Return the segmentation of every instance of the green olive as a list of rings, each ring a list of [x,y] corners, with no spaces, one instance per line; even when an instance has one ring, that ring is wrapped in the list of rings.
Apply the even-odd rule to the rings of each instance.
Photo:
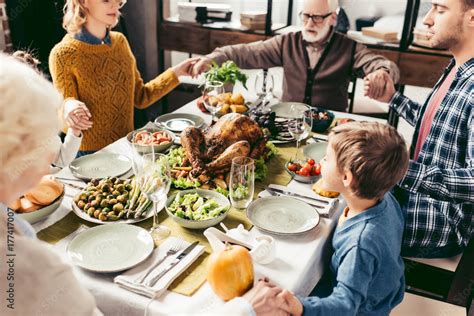
[[[125,188],[126,187],[122,184],[118,184],[116,187],[116,190],[120,191],[118,192],[123,192]]]
[[[109,200],[107,199],[103,199],[100,204],[100,206],[105,208],[108,207],[109,203]]]
[[[91,204],[90,203],[86,203],[84,206],[83,210],[85,211],[89,211],[88,210],[91,206]]]
[[[113,211],[117,212],[118,213],[124,209],[124,207],[122,203],[118,203],[113,206]]]
[[[114,196],[111,194],[110,193],[107,197],[108,200],[114,199],[116,197]]]
[[[101,213],[98,215],[98,219],[102,221],[107,221],[107,215],[103,213]]]
[[[87,200],[89,202],[93,202],[91,201],[95,200],[95,196],[91,195],[90,195]]]
[[[101,187],[102,192],[110,192],[110,187],[109,185],[105,183],[105,185],[104,183]]]
[[[118,203],[117,199],[113,198],[109,200],[109,204],[110,206],[114,205]]]
[[[86,204],[84,201],[81,200],[77,202],[77,206],[82,210],[83,210]]]
[[[117,201],[121,203],[124,203],[126,200],[126,196],[122,195],[120,195],[117,197]]]
[[[96,211],[90,208],[89,209],[87,212],[88,215],[92,217],[94,216],[94,211]]]
[[[112,193],[115,197],[116,195],[116,197],[120,195],[120,192],[118,190],[114,190]]]
[[[79,195],[79,199],[84,201],[87,200],[88,197],[86,193],[82,193]]]
[[[133,188],[133,186],[129,183],[125,185],[126,190],[131,191]]]
[[[101,211],[99,210],[94,210],[94,217],[97,218],[98,218],[98,217],[101,213]]]

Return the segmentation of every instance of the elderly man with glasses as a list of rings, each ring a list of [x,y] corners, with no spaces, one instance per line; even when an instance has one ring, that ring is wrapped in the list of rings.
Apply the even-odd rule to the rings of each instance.
[[[340,111],[346,111],[348,106],[348,86],[352,73],[356,73],[370,82],[373,88],[368,91],[368,97],[377,98],[382,94],[386,80],[385,73],[389,74],[393,81],[397,82],[399,78],[399,70],[394,63],[379,55],[372,53],[363,45],[355,42],[344,35],[334,31],[337,18],[338,6],[338,0],[305,0],[302,11],[299,16],[303,23],[303,29],[298,32],[279,35],[265,41],[261,41],[248,44],[240,44],[218,48],[210,54],[201,58],[193,67],[193,77],[208,69],[213,60],[219,64],[227,60],[233,60],[243,69],[265,69],[273,67],[283,67],[284,71],[283,90],[282,101],[300,102],[329,109]]]

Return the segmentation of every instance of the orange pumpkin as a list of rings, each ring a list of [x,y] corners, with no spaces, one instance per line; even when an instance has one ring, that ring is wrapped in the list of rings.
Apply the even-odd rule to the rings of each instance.
[[[230,300],[247,292],[253,285],[254,276],[252,260],[248,250],[242,246],[234,245],[233,246],[226,244],[226,248],[222,251],[213,253],[210,257],[208,267],[207,280],[215,293],[221,298],[226,301]]]

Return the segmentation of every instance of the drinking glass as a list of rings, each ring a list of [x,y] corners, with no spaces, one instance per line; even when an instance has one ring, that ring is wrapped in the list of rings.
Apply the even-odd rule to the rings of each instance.
[[[298,161],[298,157],[300,144],[300,141],[307,138],[312,129],[312,114],[311,107],[307,105],[299,104],[292,104],[289,112],[288,123],[288,131],[295,139],[297,143],[297,148],[295,160]]]
[[[158,153],[143,153],[134,149],[132,164],[136,183],[141,192],[153,203],[153,225],[150,231],[155,243],[166,238],[170,235],[170,230],[165,226],[158,224],[158,213],[164,205],[171,185],[171,180],[170,169],[165,155]]]
[[[229,193],[231,202],[233,206],[238,209],[245,209],[251,202],[253,198],[254,193],[255,163],[252,158],[240,156],[233,158],[231,167],[230,180],[230,189]]]
[[[204,89],[202,93],[203,95],[203,102],[205,107],[212,115],[211,125],[215,119],[215,115],[221,110],[224,104],[219,98],[218,96],[224,93],[224,86],[222,82],[218,81],[206,81]]]
[[[263,70],[265,71],[260,71],[256,76],[255,84],[255,88],[256,94],[258,98],[274,98],[273,92],[274,86],[274,79],[273,75],[269,73],[270,72]]]

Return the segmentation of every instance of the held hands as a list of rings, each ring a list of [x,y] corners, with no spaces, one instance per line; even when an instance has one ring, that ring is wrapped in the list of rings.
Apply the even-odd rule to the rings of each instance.
[[[379,69],[367,75],[364,79],[364,95],[376,100],[387,103],[391,100],[395,92],[395,89],[393,81],[389,74],[385,70]]]
[[[194,78],[206,71],[211,67],[212,60],[211,59],[204,56],[199,59],[193,67],[192,72],[192,77]]]
[[[90,120],[92,116],[90,112],[84,103],[80,101],[74,99],[70,99],[65,102],[64,107],[64,119],[69,128],[71,128],[75,136],[80,136],[82,130],[86,130],[92,127],[92,121]]]
[[[260,280],[254,287],[242,297],[250,302],[255,312],[258,316],[262,315],[301,315],[303,311],[303,307],[297,298],[293,294],[286,290],[284,290],[270,283],[268,279],[266,278]]]
[[[177,77],[184,76],[192,76],[192,71],[196,62],[199,60],[199,56],[194,58],[190,58],[182,62],[171,68],[174,72]]]

